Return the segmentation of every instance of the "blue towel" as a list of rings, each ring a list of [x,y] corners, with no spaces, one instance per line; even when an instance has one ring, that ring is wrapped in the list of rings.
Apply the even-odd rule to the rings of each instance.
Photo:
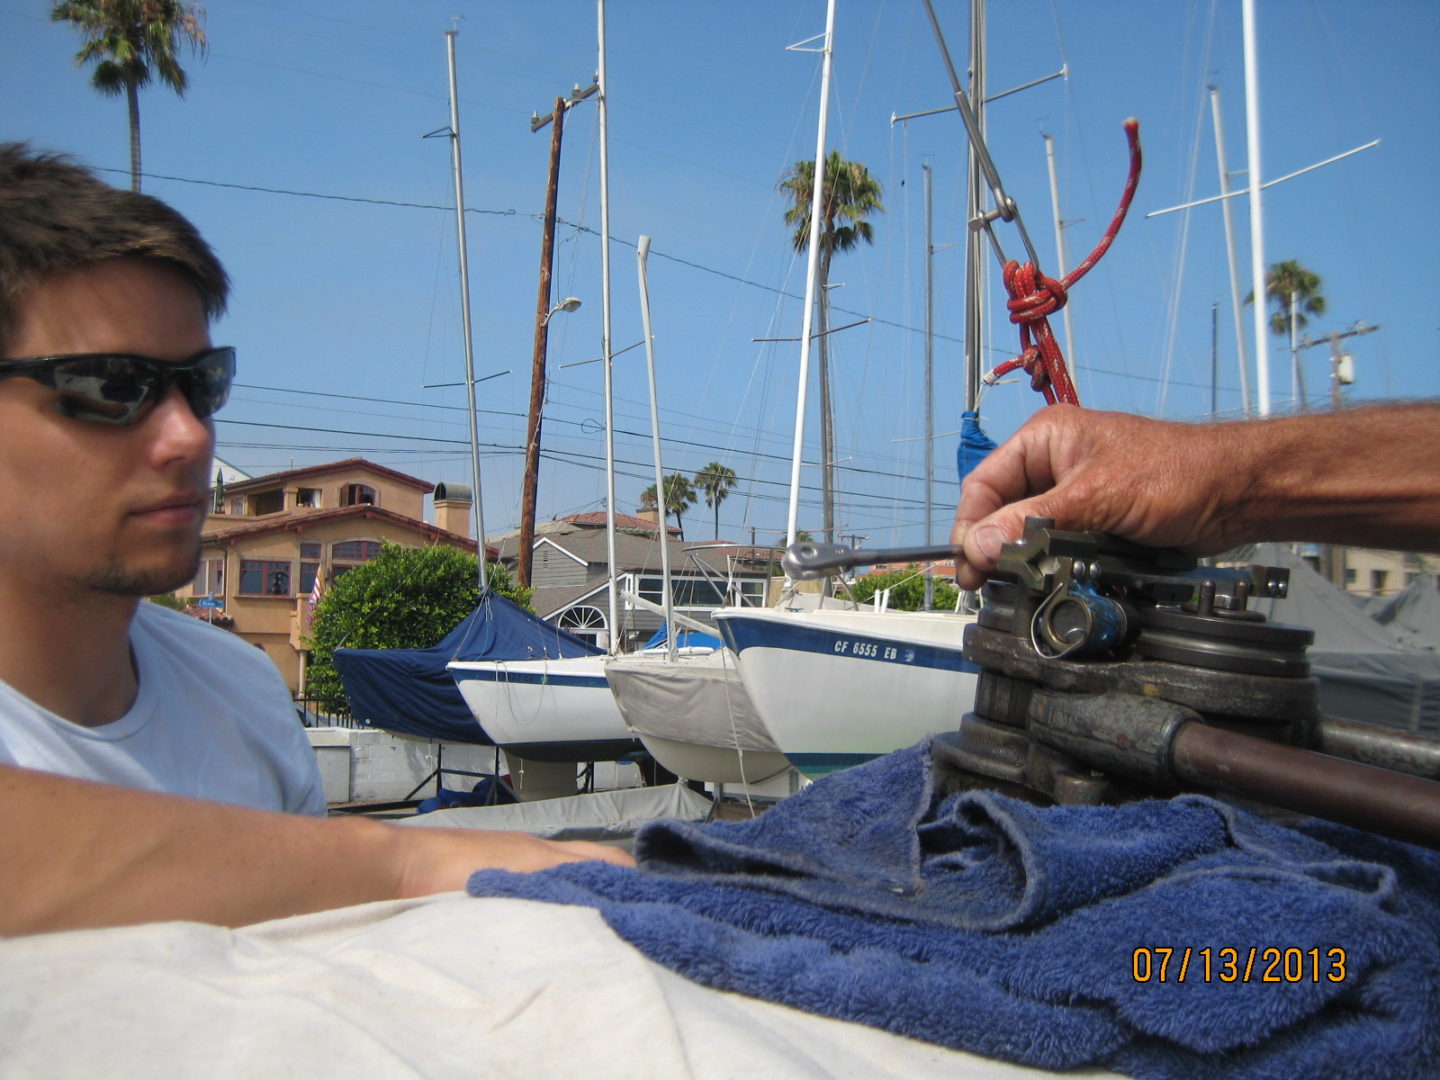
[[[579,862],[532,875],[479,871],[469,882],[470,893],[595,906],[615,931],[652,959],[698,982],[1016,1063],[1058,1070],[1094,1064],[1142,1078],[1433,1078],[1440,1058],[1440,854],[1317,820],[1286,828],[1205,796],[1188,796],[1108,807],[1038,807],[988,791],[935,796],[927,744],[828,777],[744,823],[653,822],[636,837],[637,870]]]

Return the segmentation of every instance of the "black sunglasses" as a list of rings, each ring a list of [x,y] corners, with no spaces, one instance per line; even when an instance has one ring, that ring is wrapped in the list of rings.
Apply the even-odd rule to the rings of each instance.
[[[141,356],[115,353],[76,354],[6,360],[0,360],[0,378],[28,377],[59,393],[57,408],[64,416],[122,426],[135,424],[154,404],[161,400],[172,384],[178,386],[198,420],[208,418],[226,403],[236,367],[235,350],[232,346],[210,349],[175,364]]]

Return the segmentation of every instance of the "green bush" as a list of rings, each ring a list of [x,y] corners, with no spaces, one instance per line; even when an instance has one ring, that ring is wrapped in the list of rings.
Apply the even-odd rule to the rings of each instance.
[[[924,603],[924,580],[917,565],[912,563],[906,570],[867,574],[854,580],[850,590],[852,598],[858,603],[868,603],[876,593],[887,588],[891,589],[889,604],[890,610],[922,611]],[[934,582],[932,606],[936,610],[954,610],[958,600],[958,590],[952,581],[937,577]]]
[[[423,548],[408,548],[386,543],[374,559],[341,575],[328,586],[315,612],[308,643],[311,653],[306,682],[306,697],[318,700],[324,712],[349,711],[342,684],[332,659],[336,648],[385,649],[427,648],[436,644],[476,607],[479,598],[477,557],[459,549],[441,545]],[[516,584],[507,569],[491,563],[487,569],[491,589],[528,609],[531,591]]]

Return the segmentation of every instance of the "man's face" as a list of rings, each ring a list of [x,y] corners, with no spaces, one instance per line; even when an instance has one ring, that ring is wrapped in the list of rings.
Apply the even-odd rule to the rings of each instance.
[[[125,427],[66,417],[56,408],[58,393],[27,377],[0,379],[0,589],[35,589],[64,601],[93,591],[137,597],[167,591],[193,578],[207,502],[213,431],[210,422],[197,420],[176,386],[134,425]],[[208,326],[198,294],[182,275],[162,263],[117,258],[45,280],[21,296],[16,308],[15,333],[3,351],[6,359],[78,353],[126,353],[177,363],[210,347]]]

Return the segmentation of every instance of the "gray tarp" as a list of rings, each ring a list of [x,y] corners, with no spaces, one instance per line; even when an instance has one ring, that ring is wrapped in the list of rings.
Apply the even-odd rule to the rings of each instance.
[[[621,789],[567,797],[493,806],[455,808],[399,819],[393,823],[410,826],[516,830],[547,839],[566,840],[616,840],[630,838],[646,822],[667,817],[699,822],[708,818],[714,806],[711,800],[680,783],[664,786]]]
[[[1376,621],[1385,626],[1406,646],[1440,650],[1440,595],[1431,576],[1425,575],[1413,582],[1398,594],[1385,599],[1378,609],[1369,611]]]
[[[1303,626],[1315,631],[1315,641],[1308,652],[1312,670],[1320,682],[1320,705],[1322,713],[1440,735],[1440,654],[1433,648],[1417,647],[1368,615],[1342,591],[1315,572],[1288,548],[1274,544],[1259,544],[1248,561],[1290,569],[1290,594],[1284,600],[1260,600],[1251,605],[1275,622]]]

